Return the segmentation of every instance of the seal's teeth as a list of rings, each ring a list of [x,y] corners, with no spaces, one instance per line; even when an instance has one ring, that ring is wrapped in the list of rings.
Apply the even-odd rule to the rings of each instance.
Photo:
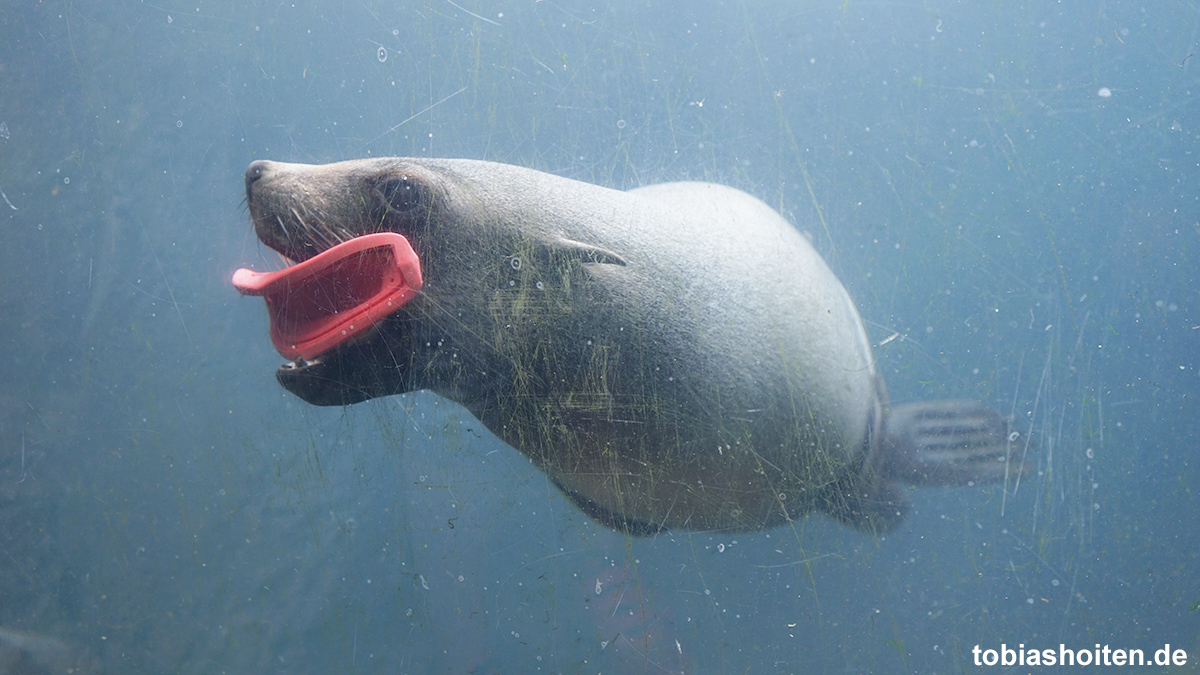
[[[320,363],[320,358],[309,360],[300,357],[290,362],[286,362],[280,366],[280,369],[287,370],[298,370],[316,365]]]

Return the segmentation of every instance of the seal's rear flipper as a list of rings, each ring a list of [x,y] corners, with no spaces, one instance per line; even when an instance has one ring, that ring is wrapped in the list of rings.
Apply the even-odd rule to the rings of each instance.
[[[979,402],[948,400],[891,407],[887,417],[880,461],[882,472],[890,478],[917,485],[962,485],[974,482],[989,482],[1016,478],[1024,472],[1022,461],[1025,444],[998,413]]]

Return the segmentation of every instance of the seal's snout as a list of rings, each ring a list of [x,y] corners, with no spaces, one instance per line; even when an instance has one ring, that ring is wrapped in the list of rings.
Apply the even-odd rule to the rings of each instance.
[[[252,185],[261,178],[268,172],[271,162],[264,160],[256,160],[249,165],[245,173],[245,183],[248,199],[250,196]]]

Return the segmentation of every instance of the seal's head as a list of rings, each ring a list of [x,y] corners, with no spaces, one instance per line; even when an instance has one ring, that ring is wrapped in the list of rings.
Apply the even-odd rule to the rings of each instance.
[[[616,254],[562,238],[562,230],[542,214],[521,183],[535,173],[481,162],[379,158],[312,166],[255,160],[245,172],[246,198],[258,239],[295,264],[280,273],[293,284],[271,296],[268,287],[284,284],[273,276],[241,270],[233,282],[243,293],[267,295],[275,344],[290,361],[276,372],[281,385],[307,402],[319,405],[340,405],[425,388],[467,405],[513,382],[522,334],[511,318],[513,307],[523,306],[518,294],[537,289],[525,315],[541,328],[564,323],[563,311],[551,322],[545,308],[555,304],[555,291],[581,287],[570,282],[581,262],[625,264]],[[395,289],[378,279],[382,271],[396,274]],[[298,347],[289,336],[311,337],[320,331],[321,335]],[[364,264],[364,249],[387,258]],[[512,344],[509,357],[497,352]],[[403,267],[408,255],[411,271]]]
[[[293,360],[281,367],[276,375],[283,386],[305,400],[318,405],[341,405],[418,388],[438,363],[422,362],[417,370],[411,367],[413,358],[427,350],[417,347],[435,339],[429,332],[433,323],[418,319],[432,310],[432,298],[422,292],[418,261],[436,269],[439,256],[430,233],[445,207],[443,179],[437,173],[389,159],[314,166],[255,161],[246,170],[245,185],[251,219],[260,240],[296,265],[274,275],[293,278],[305,275],[306,288],[298,280],[271,296],[271,286],[280,287],[284,282],[263,274],[254,288],[247,270],[234,280],[242,292],[267,295],[277,348]],[[287,320],[292,317],[291,333],[318,332],[309,325],[295,327],[301,321],[328,323],[340,314],[344,318],[361,298],[348,302],[352,286],[372,286],[366,294],[379,294],[374,314],[344,323],[306,347],[289,344]],[[382,272],[365,263],[368,252],[385,264],[408,255],[411,267],[400,281],[408,283],[408,293],[386,298],[377,288]],[[380,246],[370,248],[365,245],[384,233],[397,233],[395,254],[388,248],[394,241],[379,240]],[[315,308],[314,294],[327,301]],[[320,277],[322,287],[311,279]]]
[[[245,175],[247,200],[255,231],[262,242],[294,261],[304,261],[336,245],[362,235],[388,231],[421,235],[429,223],[442,190],[437,176],[395,159],[355,161],[324,165],[301,165],[259,160],[250,164]]]

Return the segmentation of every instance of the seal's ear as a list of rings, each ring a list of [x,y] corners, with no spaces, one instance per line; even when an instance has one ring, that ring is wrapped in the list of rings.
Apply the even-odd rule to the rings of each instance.
[[[560,237],[554,244],[554,252],[568,258],[577,259],[585,263],[610,264],[625,266],[627,262],[623,257],[609,250],[593,245]]]

